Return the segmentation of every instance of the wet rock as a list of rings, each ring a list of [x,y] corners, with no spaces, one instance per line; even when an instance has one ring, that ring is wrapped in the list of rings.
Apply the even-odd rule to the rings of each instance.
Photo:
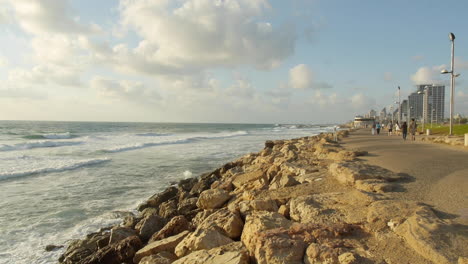
[[[120,241],[129,237],[137,235],[135,230],[132,229],[127,227],[115,227],[111,229],[109,241],[109,245]]]
[[[210,249],[218,247],[232,243],[234,241],[228,237],[224,235],[215,228],[205,229],[197,228],[194,232],[190,234],[175,247],[175,253],[178,257],[182,257],[187,255],[194,251],[205,249]]]
[[[138,222],[139,220],[136,216],[132,215],[127,215],[129,216],[125,216],[122,222],[121,226],[131,228],[133,229]]]
[[[142,243],[137,236],[132,236],[111,245],[105,247],[101,249],[92,255],[83,260],[80,264],[103,264],[126,263],[131,263],[134,255],[142,247]]]
[[[148,244],[137,252],[136,253],[133,259],[134,263],[138,263],[143,257],[153,255],[163,251],[174,252],[175,247],[189,234],[189,231],[184,231],[176,235],[161,240],[155,241]]]
[[[148,243],[149,243],[166,238],[172,236],[176,235],[182,232],[190,229],[190,224],[188,220],[183,216],[177,216],[173,218],[172,218],[161,230],[154,234],[153,235],[150,239]]]
[[[187,192],[189,192],[198,181],[198,179],[196,178],[190,178],[186,179],[179,181],[178,186],[181,189]]]
[[[158,194],[154,195],[145,202],[138,207],[138,211],[141,211],[149,207],[157,208],[161,205],[160,204],[176,197],[178,193],[178,189],[177,188],[172,186],[168,188],[164,191]]]
[[[185,215],[196,209],[197,209],[197,204],[198,198],[194,197],[195,198],[189,198],[184,200],[179,203],[178,207],[177,211],[178,209],[179,214]]]
[[[213,209],[220,208],[225,202],[229,200],[231,196],[230,197],[229,193],[224,190],[220,189],[211,189],[209,190],[203,191],[200,195],[197,204],[197,206],[202,209]]]
[[[207,250],[202,250],[196,251],[184,257],[177,260],[172,264],[249,264],[249,256],[246,249],[241,242],[235,242],[222,246]]]
[[[166,222],[165,219],[157,215],[151,215],[141,220],[135,227],[139,235],[142,239],[142,240],[147,241],[154,233],[158,231],[164,226]]]
[[[77,263],[81,261],[95,252],[101,247],[101,248],[105,246],[104,244],[108,244],[110,236],[110,233],[106,232],[102,233],[98,232],[99,233],[94,233],[87,235],[86,239],[80,240],[76,240],[70,243],[66,250],[58,260],[62,263]]]
[[[62,245],[55,245],[49,244],[51,245],[47,245],[45,248],[45,249],[47,252],[54,251],[56,250],[65,247]]]
[[[273,141],[269,140],[265,142],[265,148],[273,148],[275,144]]]

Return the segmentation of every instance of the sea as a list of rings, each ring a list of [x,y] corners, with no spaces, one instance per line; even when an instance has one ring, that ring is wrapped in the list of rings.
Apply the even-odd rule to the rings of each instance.
[[[259,152],[264,146],[265,140],[288,139],[319,134],[333,130],[334,125],[292,124],[205,124],[171,123],[73,122],[72,122],[0,121],[0,264],[56,263],[64,248],[49,252],[44,251],[47,245],[65,245],[72,239],[82,238],[87,234],[118,223],[125,212],[135,212],[136,206],[155,193],[159,192],[181,179],[198,176],[251,152]]]

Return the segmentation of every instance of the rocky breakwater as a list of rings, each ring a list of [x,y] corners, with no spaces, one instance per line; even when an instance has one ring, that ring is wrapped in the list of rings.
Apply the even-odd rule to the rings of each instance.
[[[89,235],[84,239],[71,242],[59,262],[70,264],[74,263],[87,264],[96,263],[189,264],[305,263],[453,263],[466,261],[466,236],[450,231],[453,227],[448,220],[439,219],[430,206],[411,201],[396,200],[395,193],[402,191],[409,176],[399,174],[377,167],[364,164],[357,158],[368,153],[354,150],[347,150],[332,140],[333,136],[328,133],[317,136],[289,140],[267,141],[262,151],[244,156],[200,177],[183,180],[150,198],[138,208],[139,214],[127,216],[120,225]],[[347,131],[340,131],[338,139],[347,135]]]

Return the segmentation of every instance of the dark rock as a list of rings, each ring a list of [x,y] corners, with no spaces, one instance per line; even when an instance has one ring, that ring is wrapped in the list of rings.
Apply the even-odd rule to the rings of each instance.
[[[132,236],[120,241],[120,242],[107,246],[100,250],[83,260],[80,264],[105,264],[128,263],[132,263],[133,258],[136,252],[144,246],[140,239],[136,236]]]
[[[136,224],[140,219],[139,219],[133,215],[128,215],[123,218],[123,222],[122,222],[121,226],[130,228],[134,228]]]
[[[183,190],[189,192],[193,187],[198,181],[198,179],[196,178],[190,178],[182,180],[178,183],[178,187]]]
[[[115,227],[111,230],[111,234],[109,240],[109,245],[116,243],[129,237],[137,235],[135,230],[132,229],[127,227]]]
[[[184,215],[185,215],[197,208],[197,206],[196,204],[198,200],[198,198],[190,198],[184,200],[179,203],[178,210],[179,214]]]
[[[160,216],[167,219],[171,218],[177,215],[178,215],[177,206],[177,202],[174,200],[170,200],[163,203],[159,206],[159,216]]]
[[[196,183],[190,191],[190,194],[194,195],[198,195],[202,192],[210,188],[211,184],[213,184],[216,180],[220,179],[218,178],[220,177],[215,174],[204,174],[204,176],[203,174],[197,183]]]
[[[190,229],[190,224],[188,220],[183,216],[177,216],[173,218],[172,218],[161,230],[154,234],[153,235],[150,239],[148,243],[149,243],[166,238],[172,236],[176,235],[182,232]]]
[[[219,172],[221,173],[219,174],[224,174],[231,169],[240,165],[241,165],[239,161],[238,163],[237,161],[235,162],[231,162],[227,163],[221,167]]]
[[[56,250],[65,247],[62,245],[50,245],[52,244],[48,245],[45,248],[46,251],[48,252]]]
[[[110,233],[108,232],[101,233],[94,233],[87,235],[86,239],[80,240],[76,240],[70,243],[66,250],[63,254],[59,259],[60,262],[70,264],[74,263],[78,263],[82,260],[95,252],[100,248],[105,247],[104,243],[109,243]]]
[[[138,210],[141,211],[149,207],[158,208],[161,204],[162,203],[167,201],[176,197],[178,193],[178,189],[175,187],[171,186],[164,191],[158,194],[154,195],[145,202],[138,207]]]
[[[273,141],[269,140],[265,142],[265,148],[273,148],[275,144]]]
[[[140,237],[143,241],[147,241],[154,233],[158,231],[166,224],[166,220],[157,215],[150,215],[139,222],[135,227]]]

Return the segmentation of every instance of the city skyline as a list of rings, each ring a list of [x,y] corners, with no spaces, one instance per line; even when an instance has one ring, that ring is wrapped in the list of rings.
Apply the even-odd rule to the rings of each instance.
[[[397,99],[397,88],[401,86],[401,100],[406,99],[421,84],[445,85],[445,109],[448,105],[449,76],[440,74],[441,69],[450,67],[450,49],[449,32],[455,33],[455,72],[462,74],[456,79],[455,114],[468,115],[468,43],[468,32],[462,24],[468,5],[466,1],[396,1],[389,2],[361,1],[316,1],[296,0],[288,2],[276,0],[176,0],[97,1],[85,0],[0,0],[0,120],[128,121],[147,122],[296,123],[322,123],[345,122],[372,109],[390,108]]]

